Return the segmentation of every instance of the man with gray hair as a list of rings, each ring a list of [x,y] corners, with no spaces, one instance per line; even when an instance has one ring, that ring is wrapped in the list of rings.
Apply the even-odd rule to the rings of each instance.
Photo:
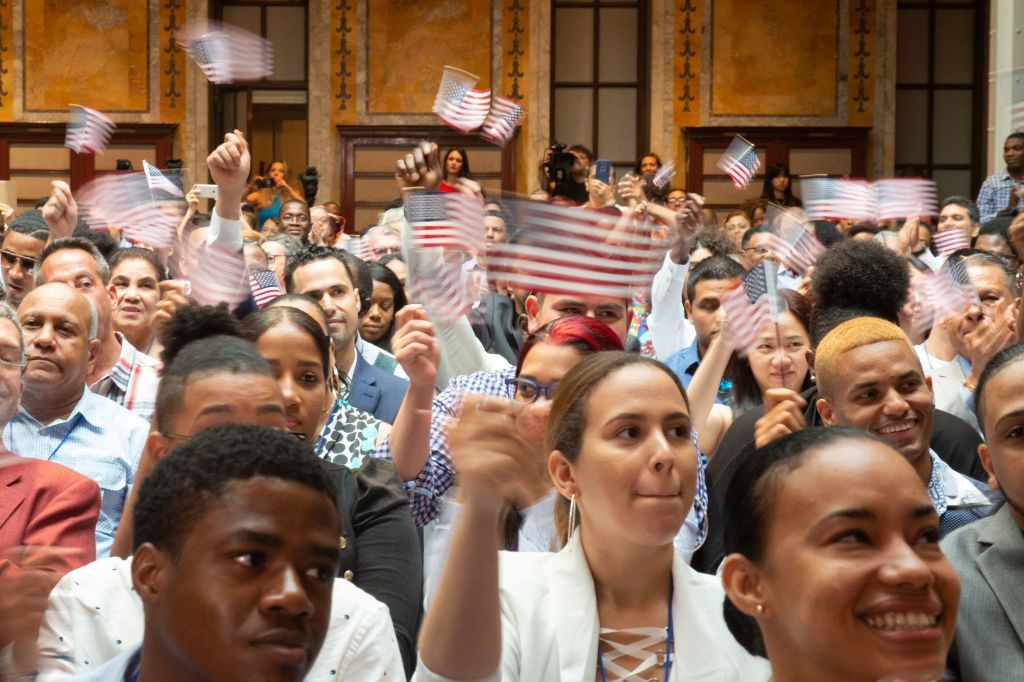
[[[284,269],[288,258],[298,253],[302,248],[302,244],[296,239],[288,234],[278,233],[261,238],[259,244],[266,255],[269,270],[274,272],[283,290],[284,287]]]
[[[98,316],[98,346],[94,363],[85,380],[93,392],[110,399],[147,421],[151,420],[154,410],[161,363],[136,349],[124,336],[114,330],[111,302],[107,289],[110,278],[110,270],[104,258],[89,240],[78,237],[67,237],[53,241],[44,248],[37,263],[35,277],[37,284],[62,282],[77,289],[93,304]]]
[[[87,389],[86,378],[94,367],[99,350],[99,315],[93,303],[69,284],[54,282],[38,286],[24,298],[17,314],[25,337],[26,362],[22,377],[24,389],[18,411],[3,432],[3,443],[10,450],[24,456],[62,464],[95,481],[101,489],[101,509],[96,528],[97,557],[107,556],[129,492],[149,430],[149,423],[114,402]]]
[[[363,236],[367,246],[367,262],[376,262],[387,255],[401,252],[401,231],[388,224],[381,224],[368,229]]]
[[[33,269],[49,238],[49,229],[39,210],[29,210],[16,217],[11,223],[0,244],[0,263],[4,287],[8,300],[16,309],[26,294],[34,288]]]

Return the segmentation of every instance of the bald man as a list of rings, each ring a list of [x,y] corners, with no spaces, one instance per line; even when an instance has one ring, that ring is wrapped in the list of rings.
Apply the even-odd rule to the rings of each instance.
[[[97,309],[86,297],[67,284],[56,282],[38,286],[23,298],[17,314],[24,333],[27,361],[23,374],[24,390],[18,412],[3,433],[4,446],[19,455],[62,464],[94,480],[101,488],[101,509],[96,529],[97,557],[107,556],[131,485],[148,432],[148,423],[112,401],[87,390],[86,378],[94,367],[99,346]]]

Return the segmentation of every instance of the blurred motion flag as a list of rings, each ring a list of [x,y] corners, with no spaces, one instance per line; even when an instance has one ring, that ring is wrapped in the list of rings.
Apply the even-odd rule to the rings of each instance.
[[[801,196],[806,214],[810,220],[824,220],[843,219],[861,222],[879,223],[903,219],[913,216],[929,216],[938,214],[937,190],[934,180],[922,178],[890,178],[877,180],[873,183],[863,180],[814,177],[801,179]]]
[[[259,270],[249,273],[249,284],[256,305],[261,308],[275,298],[284,293],[281,288],[277,278],[274,272],[269,270]]]
[[[407,216],[411,231],[411,245],[415,248],[443,248],[456,251],[479,252],[485,249],[483,221],[484,217],[483,205],[479,199],[457,192],[442,193],[418,191],[414,188],[403,193]]]
[[[126,239],[155,248],[165,248],[173,245],[177,237],[177,228],[184,211],[184,204],[180,199],[170,198],[155,199],[146,173],[135,173],[102,175],[80,189],[76,197],[81,217],[93,231],[119,229]]]
[[[525,109],[515,101],[495,96],[491,100],[490,109],[484,122],[480,133],[481,137],[498,145],[504,147],[513,136],[517,127],[521,125],[526,116]]]
[[[675,174],[674,162],[668,161],[660,167],[654,175],[652,182],[655,188],[660,190],[668,186]]]
[[[517,228],[516,243],[493,245],[487,252],[488,273],[513,288],[536,293],[606,297],[629,300],[634,292],[647,289],[660,266],[665,253],[651,237],[649,228],[615,210],[610,212],[590,211],[579,208],[518,199],[505,202]]]
[[[914,306],[916,315],[912,320],[915,332],[923,336],[929,329],[949,318],[967,311],[973,305],[980,305],[977,293],[968,276],[964,263],[947,261],[937,273],[927,269],[922,272],[922,277],[911,289],[911,302]]]
[[[69,122],[66,131],[65,146],[80,154],[101,154],[105,149],[116,126],[111,119],[99,111],[78,105],[71,105]]]
[[[716,165],[731,178],[736,188],[741,190],[746,188],[759,169],[760,162],[753,144],[738,134],[730,143]]]
[[[932,242],[936,249],[940,255],[947,255],[960,249],[969,248],[971,244],[970,238],[961,228],[950,228],[938,231],[932,236]]]
[[[769,204],[765,217],[765,223],[773,230],[772,251],[781,263],[796,274],[803,275],[816,261],[819,255],[825,251],[825,247],[805,226],[798,216],[792,211],[774,204]]]
[[[212,21],[201,21],[187,25],[178,35],[178,42],[192,58],[211,82],[217,85],[261,80],[273,74],[273,49],[271,43],[262,37],[233,26]]]
[[[449,126],[464,133],[469,133],[483,125],[491,110],[491,91],[473,89],[480,78],[456,67],[445,66],[441,81],[433,107],[433,112],[437,115]]]
[[[212,243],[205,243],[195,250],[191,259],[189,274],[192,298],[201,305],[215,305],[225,302],[232,310],[253,294],[250,282],[246,277],[244,257],[240,248],[234,250],[216,241]],[[186,241],[181,244],[186,248]]]
[[[737,350],[741,356],[746,356],[764,325],[777,320],[783,306],[777,293],[776,286],[777,270],[778,264],[766,259],[752,269],[738,286],[724,293],[721,297],[721,306],[725,311],[727,320],[737,341]]]

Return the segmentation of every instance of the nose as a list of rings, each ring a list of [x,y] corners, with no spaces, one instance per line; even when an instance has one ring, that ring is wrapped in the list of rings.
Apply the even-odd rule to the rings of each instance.
[[[22,280],[25,276],[26,272],[21,265],[20,260],[16,260],[10,267],[8,270],[8,277],[16,281]]]
[[[25,340],[30,344],[42,348],[48,348],[53,346],[54,340],[53,327],[49,324],[42,324],[34,335]]]
[[[309,618],[315,611],[314,605],[302,583],[301,577],[293,566],[288,565],[268,578],[260,605],[264,611],[270,613],[274,612],[283,613],[289,616]]]
[[[901,536],[892,543],[882,558],[882,564],[879,570],[879,576],[883,582],[896,586],[904,586],[922,589],[934,583],[935,577],[930,566],[920,556]]]
[[[674,465],[674,454],[666,435],[663,431],[659,429],[652,430],[651,456],[649,462],[651,469],[655,472],[661,474],[671,472]]]
[[[786,353],[778,352],[772,357],[771,363],[772,369],[783,371],[789,371],[792,366],[792,359]]]
[[[382,321],[383,317],[382,312],[379,306],[375,302],[371,307],[367,314],[370,319],[374,321]]]
[[[283,374],[279,379],[279,383],[286,408],[297,405],[299,401],[294,380],[289,374]]]
[[[909,404],[900,392],[895,389],[891,389],[886,394],[883,405],[883,411],[886,415],[893,416],[897,416],[905,414],[909,409]]]
[[[333,302],[333,298],[329,294],[325,292],[321,297],[319,301],[320,305],[328,316],[335,311],[335,307]]]

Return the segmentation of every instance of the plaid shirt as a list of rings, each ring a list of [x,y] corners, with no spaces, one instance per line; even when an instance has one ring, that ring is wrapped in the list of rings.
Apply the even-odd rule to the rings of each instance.
[[[1003,171],[988,177],[984,182],[981,188],[976,202],[980,213],[980,217],[983,222],[993,217],[1000,211],[1007,208],[1012,194],[1016,189],[1024,188],[1024,182],[1016,182],[1005,169]],[[1024,201],[1018,200],[1014,205],[1019,209],[1024,208]]]
[[[148,356],[134,348],[121,333],[115,333],[121,345],[121,352],[118,361],[108,374],[96,381],[90,388],[93,392],[108,398],[145,420],[151,421],[155,410],[155,402],[162,364],[157,360]]]
[[[96,527],[97,559],[108,556],[134,477],[149,430],[149,424],[112,401],[85,390],[83,395],[67,419],[58,419],[44,426],[21,407],[3,433],[4,446],[22,457],[48,460],[65,466],[95,481],[101,489],[101,507]]]
[[[450,421],[458,416],[467,393],[476,393],[512,400],[513,394],[506,380],[515,376],[515,368],[510,366],[494,371],[486,371],[455,377],[443,392],[434,399],[430,432],[430,445],[428,460],[416,479],[406,482],[405,486],[410,498],[410,510],[416,525],[422,527],[440,515],[442,499],[453,484],[454,474],[449,446],[445,431]],[[390,442],[387,438],[373,455],[385,459],[391,459]]]

